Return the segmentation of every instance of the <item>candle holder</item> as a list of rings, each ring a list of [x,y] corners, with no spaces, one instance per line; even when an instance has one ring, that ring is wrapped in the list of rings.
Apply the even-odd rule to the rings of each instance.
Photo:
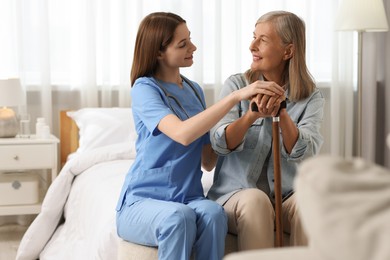
[[[3,106],[0,109],[0,138],[10,138],[14,137],[18,134],[19,130],[19,122],[16,114],[13,109],[7,106],[16,106],[24,104],[24,95],[19,79],[6,79],[4,80],[0,80],[0,106]]]

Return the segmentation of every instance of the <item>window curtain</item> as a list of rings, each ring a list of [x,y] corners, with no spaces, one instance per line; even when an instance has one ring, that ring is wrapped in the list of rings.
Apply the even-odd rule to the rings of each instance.
[[[390,60],[390,32],[363,32],[362,68],[362,157],[367,160],[385,166],[390,167],[390,153],[385,141],[390,132],[390,122],[389,118],[390,110],[390,105],[385,101],[390,99],[390,78],[389,74]],[[357,91],[357,36],[357,32],[335,32],[335,36],[333,42],[333,53],[332,62],[333,66],[331,88],[331,153],[348,158],[353,156],[353,148],[354,142],[353,135],[356,130],[353,123],[357,102],[356,89]],[[384,0],[388,21],[390,17],[390,0]]]
[[[390,132],[388,115],[390,111],[386,101],[386,95],[389,96],[389,80],[386,71],[386,65],[389,66],[389,49],[387,46],[390,41],[386,39],[386,33],[363,33],[362,66],[362,158],[378,164],[390,166],[388,157],[389,152],[385,142],[386,136]],[[331,154],[348,158],[354,157],[354,134],[356,131],[354,123],[356,119],[357,101],[357,32],[336,32],[333,44],[333,68],[331,86],[331,118],[330,122],[331,126]]]
[[[371,161],[383,165],[389,165],[388,157],[383,155],[389,154],[385,141],[387,136],[390,132],[386,124],[389,124],[389,107],[386,103],[386,89],[389,90],[389,81],[385,78],[389,71],[388,67],[390,63],[389,49],[386,53],[386,35],[390,33],[365,33],[363,37],[363,77],[362,81],[363,99],[362,132],[363,138],[362,142],[363,152],[362,156]],[[386,17],[390,17],[388,13]]]
[[[373,162],[390,168],[390,150],[386,143],[387,136],[390,135],[390,106],[389,102],[390,98],[390,32],[378,32],[376,33],[365,33],[363,36],[363,120],[363,157]],[[390,24],[390,0],[383,0],[388,22]]]
[[[0,5],[0,77],[19,76],[24,87],[39,99],[35,113],[44,116],[50,124],[58,107],[62,97],[53,96],[53,91],[67,91],[72,94],[68,101],[76,103],[73,108],[90,107],[131,106],[129,77],[136,34],[140,22],[145,15],[155,11],[169,11],[181,15],[186,21],[197,49],[194,55],[194,66],[182,70],[183,74],[196,81],[206,90],[213,92],[217,96],[224,81],[229,75],[244,71],[249,68],[251,61],[249,48],[256,20],[264,13],[274,10],[285,10],[294,12],[306,22],[308,67],[319,85],[330,89],[330,117],[322,127],[324,131],[330,133],[325,140],[330,145],[330,154],[351,157],[354,131],[352,124],[353,102],[356,73],[355,41],[356,35],[351,32],[334,32],[334,22],[339,0],[323,1],[299,0],[185,0],[28,0],[1,0]],[[375,51],[376,43],[364,44],[365,48]],[[374,138],[375,134],[371,131],[368,135]],[[371,158],[373,149],[369,151]]]
[[[192,38],[198,49],[195,54],[195,65],[182,71],[202,85],[207,84],[218,86],[231,74],[243,71],[249,67],[251,59],[249,48],[256,20],[263,14],[272,10],[286,10],[294,12],[306,21],[308,44],[308,60],[312,72],[318,81],[326,81],[330,79],[330,58],[328,45],[332,30],[328,24],[321,21],[328,20],[332,4],[307,0],[279,0],[275,1],[255,0],[190,0],[186,1],[176,0],[66,0],[32,0],[28,1],[16,0],[2,0],[1,5],[4,23],[0,23],[6,28],[0,37],[7,40],[9,57],[8,71],[22,78],[27,88],[41,91],[48,85],[54,88],[78,89],[84,92],[81,98],[83,106],[109,105],[109,98],[100,97],[96,91],[103,90],[104,95],[114,87],[128,91],[129,77],[135,38],[139,23],[144,16],[153,11],[169,11],[177,13],[186,19],[192,34]],[[128,99],[120,102],[128,103]]]
[[[330,98],[331,116],[330,124],[331,132],[331,154],[333,155],[345,157],[352,157],[353,153],[353,145],[354,103],[354,89],[356,89],[356,82],[357,76],[355,72],[357,67],[354,54],[356,47],[354,43],[355,37],[353,32],[335,32],[335,35],[333,45],[333,55],[332,60],[333,66],[331,88],[331,100]]]

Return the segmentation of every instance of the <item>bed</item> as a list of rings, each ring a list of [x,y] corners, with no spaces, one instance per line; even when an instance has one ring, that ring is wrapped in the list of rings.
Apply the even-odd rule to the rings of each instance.
[[[43,202],[41,212],[35,219],[22,238],[17,254],[16,260],[46,259],[67,260],[103,259],[108,260],[118,259],[118,245],[122,240],[116,235],[115,214],[115,207],[125,176],[135,157],[135,145],[136,135],[132,117],[131,108],[84,108],[76,111],[62,111],[60,116],[61,126],[61,162],[62,168],[58,176],[49,188]],[[204,172],[202,181],[206,193],[212,182],[213,172]]]

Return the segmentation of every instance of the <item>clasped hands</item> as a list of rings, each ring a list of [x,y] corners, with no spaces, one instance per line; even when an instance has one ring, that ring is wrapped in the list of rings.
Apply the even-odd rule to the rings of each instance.
[[[250,104],[251,112],[256,113],[258,117],[273,117],[277,116],[282,104],[285,108],[285,103],[286,102],[282,103],[286,98],[284,94],[284,89],[280,86],[274,82],[266,81],[258,81],[251,84],[261,84],[262,89],[263,89],[262,93],[255,96],[251,98]]]

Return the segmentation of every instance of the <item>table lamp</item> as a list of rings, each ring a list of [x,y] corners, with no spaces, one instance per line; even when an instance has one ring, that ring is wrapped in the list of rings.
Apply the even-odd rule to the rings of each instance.
[[[15,137],[18,133],[19,129],[19,125],[16,113],[8,106],[18,106],[24,104],[24,95],[19,79],[13,78],[11,79],[0,79],[0,138],[10,138]]]
[[[341,0],[335,24],[336,26],[336,30],[343,31],[357,31],[358,35],[358,43],[357,64],[358,68],[357,75],[358,76],[357,83],[357,115],[355,118],[357,119],[356,126],[357,130],[355,139],[356,145],[355,156],[362,157],[362,55],[363,45],[362,36],[363,32],[383,32],[388,31],[388,25],[384,5],[382,0]]]

